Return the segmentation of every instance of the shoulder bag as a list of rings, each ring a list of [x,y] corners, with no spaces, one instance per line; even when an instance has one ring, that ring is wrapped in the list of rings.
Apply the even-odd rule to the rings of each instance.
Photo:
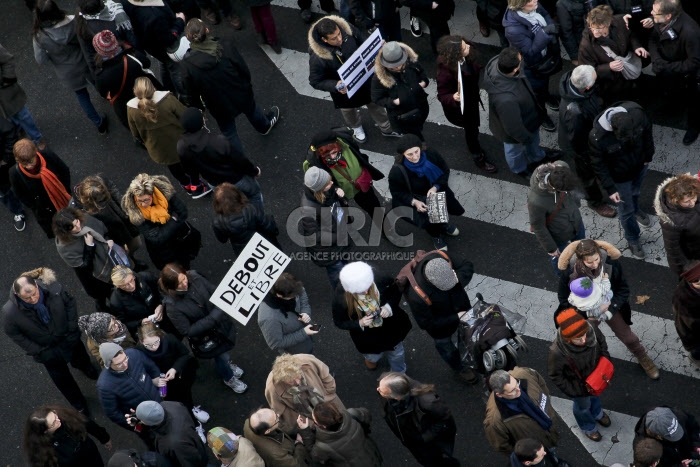
[[[596,367],[587,378],[584,379],[573,361],[569,356],[564,354],[564,356],[567,360],[579,379],[585,384],[587,390],[591,396],[598,396],[603,393],[605,389],[609,386],[611,380],[614,374],[614,367],[612,363],[608,358],[601,356]]]

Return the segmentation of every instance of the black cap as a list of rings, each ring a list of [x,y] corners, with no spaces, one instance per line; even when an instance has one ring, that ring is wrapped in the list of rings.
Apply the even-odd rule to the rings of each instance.
[[[188,107],[183,113],[181,119],[181,123],[185,131],[189,133],[194,133],[200,130],[204,126],[204,122],[203,115],[200,109],[193,107]]]
[[[422,148],[422,142],[419,137],[413,134],[405,134],[400,140],[397,146],[397,153],[402,154],[409,149],[416,147]]]

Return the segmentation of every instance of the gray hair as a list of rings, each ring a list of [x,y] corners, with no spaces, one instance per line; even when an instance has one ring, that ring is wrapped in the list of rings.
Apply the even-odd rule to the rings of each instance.
[[[489,378],[489,384],[491,388],[494,393],[503,394],[505,385],[510,384],[511,375],[507,371],[503,370],[495,370]]]
[[[678,16],[682,10],[679,0],[655,0],[653,4],[658,5],[659,9],[659,14],[664,15],[670,14],[674,18]]]
[[[572,71],[571,78],[571,84],[577,89],[581,91],[591,87],[595,84],[596,78],[595,70],[593,66],[589,65],[579,65]]]

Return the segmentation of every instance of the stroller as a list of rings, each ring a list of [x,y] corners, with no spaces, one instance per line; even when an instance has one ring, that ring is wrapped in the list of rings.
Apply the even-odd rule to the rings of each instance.
[[[463,364],[483,374],[487,374],[495,370],[502,369],[507,371],[516,367],[518,351],[528,351],[527,345],[519,335],[525,324],[525,317],[495,304],[486,303],[481,294],[476,293],[477,302],[461,317],[458,332],[458,347]]]

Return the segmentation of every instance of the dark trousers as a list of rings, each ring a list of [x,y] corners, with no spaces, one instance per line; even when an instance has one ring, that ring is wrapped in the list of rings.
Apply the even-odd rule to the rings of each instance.
[[[25,214],[21,203],[15,195],[11,189],[7,189],[7,190],[4,194],[0,194],[0,202],[14,215]]]
[[[467,147],[470,152],[474,158],[478,158],[481,155],[482,151],[479,140],[479,125],[466,123],[463,128]]]
[[[429,27],[430,35],[431,49],[437,56],[437,43],[440,38],[447,35],[450,35],[450,30],[447,21],[440,18],[436,18],[435,15],[429,13],[427,14],[419,13],[412,8],[410,14],[421,19]]]
[[[247,111],[243,112],[246,117],[255,130],[263,135],[268,130],[271,122],[266,116],[261,108],[255,103],[252,104]],[[242,153],[245,153],[243,149],[241,140],[237,132],[235,117],[227,121],[217,121],[222,134],[228,138],[232,145]]]
[[[265,34],[266,39],[268,44],[274,44],[278,41],[276,28],[270,5],[270,4],[261,6],[251,6],[250,10],[256,32]]]
[[[569,154],[573,159],[575,163],[575,172],[583,184],[586,194],[586,198],[589,204],[593,207],[597,207],[605,203],[605,198],[597,180],[596,174],[590,162],[590,157],[588,153],[578,154],[571,152]]]
[[[687,76],[683,75],[667,73],[659,73],[657,76],[657,89],[670,90],[665,98],[674,102],[683,102],[687,103],[688,112],[687,119],[687,129],[700,129],[700,79],[690,75]]]
[[[81,411],[87,409],[87,402],[78,385],[71,373],[69,369],[66,361],[60,358],[55,358],[43,363],[49,376],[52,380],[57,388],[75,409]],[[71,366],[86,373],[95,372],[95,370],[91,363],[90,358],[81,340],[79,340],[74,346],[70,360]]]
[[[319,2],[322,10],[328,13],[332,12],[335,8],[333,0],[320,0]],[[298,0],[298,5],[300,9],[305,10],[311,9],[312,0]]]
[[[230,0],[197,0],[198,6],[202,9],[206,9],[216,13],[218,16],[219,10],[223,15],[224,17],[228,17],[232,15],[233,10]]]
[[[434,338],[434,344],[436,349],[443,360],[455,371],[460,371],[464,368],[457,348],[452,340],[451,336],[443,338]]]
[[[195,184],[199,184],[199,180],[197,176],[192,177],[192,174],[188,173],[184,166],[181,162],[178,162],[174,164],[167,165],[167,167],[170,172],[183,188],[190,185]]]
[[[375,21],[378,25],[382,36],[387,42],[392,41],[402,41],[401,20],[399,12],[394,11],[393,13],[387,15],[383,18]]]

